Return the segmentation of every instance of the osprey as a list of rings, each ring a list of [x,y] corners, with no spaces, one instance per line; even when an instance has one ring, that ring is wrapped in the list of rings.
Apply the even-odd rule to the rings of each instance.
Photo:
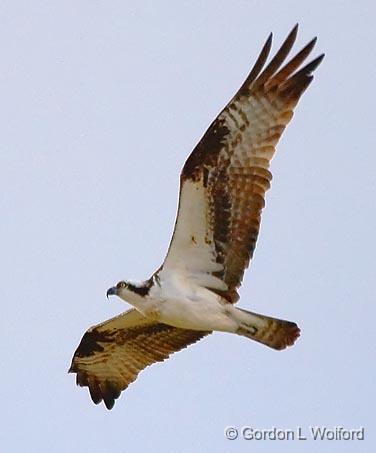
[[[313,78],[312,73],[324,58],[323,54],[301,67],[315,45],[316,37],[282,67],[296,39],[297,24],[267,66],[263,69],[271,49],[272,33],[268,38],[252,70],[239,90],[210,126],[185,163],[180,176],[180,194],[177,217],[171,242],[164,262],[151,278],[139,284],[122,281],[107,291],[107,296],[116,295],[135,307],[120,315],[90,328],[84,335],[74,355],[69,371],[77,374],[77,385],[88,387],[93,401],[97,404],[103,401],[110,410],[119,396],[146,366],[165,359],[169,356],[215,331],[235,333],[279,350],[292,345],[301,332],[295,323],[251,312],[234,306],[239,299],[238,292],[244,273],[254,253],[266,191],[269,189],[272,177],[269,166],[282,133],[292,117],[294,108]]]

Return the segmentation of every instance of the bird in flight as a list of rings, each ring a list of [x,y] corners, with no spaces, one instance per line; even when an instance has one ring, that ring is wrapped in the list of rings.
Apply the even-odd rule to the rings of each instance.
[[[277,350],[292,346],[301,331],[295,323],[251,312],[234,306],[239,299],[238,290],[255,249],[266,192],[269,188],[272,177],[269,166],[277,144],[301,96],[313,79],[312,73],[322,61],[324,54],[303,65],[315,45],[316,37],[290,60],[285,62],[296,39],[298,26],[296,24],[275,55],[265,67],[272,44],[272,34],[268,37],[254,66],[239,90],[210,126],[184,164],[180,177],[180,195],[174,231],[165,260],[158,270],[146,281],[139,283],[121,281],[107,291],[107,296],[116,295],[134,307],[118,316],[88,329],[75,352],[69,372],[76,373],[77,385],[88,387],[93,401],[96,405],[102,401],[109,410],[122,391],[137,378],[139,372],[149,365],[166,359],[173,353],[193,344],[214,331],[229,332],[249,338]]]

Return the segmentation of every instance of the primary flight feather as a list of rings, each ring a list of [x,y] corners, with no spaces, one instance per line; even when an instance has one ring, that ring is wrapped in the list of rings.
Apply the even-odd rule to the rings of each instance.
[[[122,281],[108,290],[107,295],[116,295],[136,307],[88,330],[84,335],[74,355],[70,371],[77,374],[77,385],[88,387],[93,401],[97,404],[103,400],[107,408],[111,409],[119,396],[146,366],[165,359],[171,354],[197,341],[214,331],[235,333],[252,339],[278,350],[293,344],[300,332],[295,323],[262,315],[234,307],[239,297],[237,291],[255,249],[266,192],[269,188],[272,177],[269,166],[280,137],[293,115],[293,109],[313,78],[312,74],[325,55],[320,55],[304,66],[304,62],[314,47],[316,38],[311,41],[294,57],[283,66],[296,38],[298,26],[295,26],[268,65],[263,70],[271,48],[272,34],[267,40],[251,72],[239,90],[211,125],[187,160],[181,172],[179,205],[173,236],[164,262],[151,278],[139,284]]]

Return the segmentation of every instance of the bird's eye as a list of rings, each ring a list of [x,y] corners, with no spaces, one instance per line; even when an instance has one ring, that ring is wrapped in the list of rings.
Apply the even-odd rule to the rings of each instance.
[[[122,281],[117,284],[117,288],[125,288],[127,286],[125,282],[123,281]]]

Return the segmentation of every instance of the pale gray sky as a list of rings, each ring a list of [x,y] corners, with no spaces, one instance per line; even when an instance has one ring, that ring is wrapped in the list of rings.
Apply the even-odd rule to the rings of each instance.
[[[278,452],[369,452],[376,445],[374,432],[375,374],[375,120],[374,109],[375,53],[374,1],[180,1],[2,1],[0,7],[0,98],[1,132],[0,175],[2,311],[0,322],[2,341],[2,416],[0,437],[1,451],[8,452],[144,451],[183,452]],[[240,305],[248,309],[297,321],[303,335],[294,347],[280,353],[230,334],[216,334],[165,362],[146,369],[117,402],[112,412],[92,403],[86,390],[76,388],[73,376],[66,373],[74,350],[86,328],[128,308],[119,300],[105,298],[106,289],[121,278],[145,279],[162,261],[173,229],[180,167],[209,124],[242,83],[270,30],[275,32],[274,50],[297,21],[300,25],[297,50],[318,34],[317,54],[327,53],[282,140],[272,166],[274,178],[267,202],[255,258],[245,278]],[[308,429],[310,425],[365,427],[365,441],[226,441],[223,432],[228,425],[238,427]]]

